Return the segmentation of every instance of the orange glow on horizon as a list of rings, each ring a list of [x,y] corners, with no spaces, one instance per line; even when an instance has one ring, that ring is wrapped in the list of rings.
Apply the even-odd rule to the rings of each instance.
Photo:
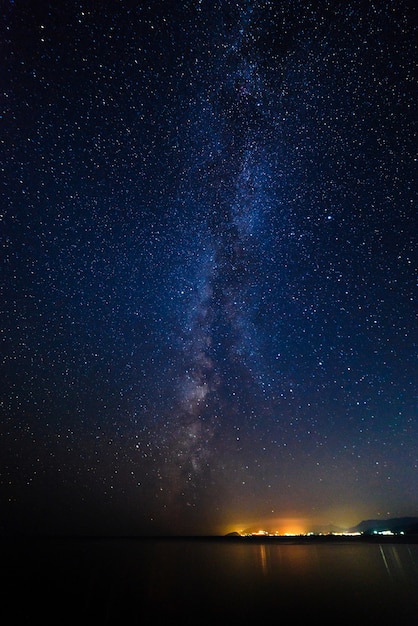
[[[241,534],[258,534],[297,535],[306,534],[312,530],[310,521],[306,518],[298,518],[278,518],[271,520],[257,521],[259,522],[240,523],[232,525],[228,528],[227,532],[238,532]]]
[[[379,517],[377,513],[364,508],[344,506],[330,506],[320,512],[316,512],[312,515],[300,513],[296,510],[270,516],[244,516],[236,519],[236,523],[231,516],[227,525],[223,526],[225,530],[224,534],[235,532],[245,535],[255,533],[262,530],[271,535],[304,535],[312,533],[323,533],[343,531],[355,526],[363,519],[371,519]]]
[[[274,521],[272,525],[275,524],[275,528],[271,530],[275,533],[282,535],[297,535],[306,534],[310,530],[308,522],[305,518],[282,518]]]

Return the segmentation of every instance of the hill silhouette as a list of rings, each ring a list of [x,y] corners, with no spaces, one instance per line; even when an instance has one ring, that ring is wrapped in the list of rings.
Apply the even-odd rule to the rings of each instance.
[[[390,531],[394,533],[418,534],[418,517],[400,517],[398,518],[393,518],[384,520],[380,519],[376,519],[364,520],[355,526],[346,530],[349,532],[360,532],[364,534],[371,534],[375,531],[381,532],[386,531]]]

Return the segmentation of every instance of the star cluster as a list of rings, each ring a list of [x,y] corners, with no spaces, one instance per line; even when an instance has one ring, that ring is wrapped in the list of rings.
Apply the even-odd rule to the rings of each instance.
[[[2,101],[2,251],[1,460],[2,527],[6,532],[171,533],[216,533],[261,521],[272,527],[281,518],[304,519],[309,527],[331,523],[353,525],[364,517],[417,515],[418,481],[416,282],[416,15],[411,2],[216,1],[96,3],[92,2],[34,3],[24,0],[5,3],[1,26],[4,73]]]

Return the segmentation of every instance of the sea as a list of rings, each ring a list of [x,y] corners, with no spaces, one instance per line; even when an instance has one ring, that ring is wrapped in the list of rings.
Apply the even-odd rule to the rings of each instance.
[[[165,624],[231,626],[270,624],[286,625],[295,623],[364,626],[418,626],[418,537],[398,539],[382,537],[359,541],[349,538],[291,539],[207,537],[171,538],[126,538],[34,537],[28,538],[1,538],[1,582],[0,623],[6,626],[19,625],[136,625]]]

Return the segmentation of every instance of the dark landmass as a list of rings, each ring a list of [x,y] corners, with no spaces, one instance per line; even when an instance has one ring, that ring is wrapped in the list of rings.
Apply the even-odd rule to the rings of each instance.
[[[320,535],[277,536],[273,535],[262,536],[260,535],[236,536],[226,535],[223,539],[229,541],[239,541],[253,543],[257,542],[291,544],[302,544],[327,543],[327,544],[348,542],[351,543],[398,543],[413,544],[418,543],[418,533],[416,534],[394,534],[390,535],[372,534],[350,535],[338,535],[334,534]]]
[[[280,535],[241,535],[233,533],[224,536],[216,535],[142,536],[117,536],[67,535],[63,536],[53,535],[46,535],[10,537],[3,537],[1,543],[10,547],[42,543],[58,544],[75,543],[110,543],[115,542],[164,543],[179,543],[183,542],[196,543],[205,542],[212,543],[221,542],[246,543],[250,544],[259,543],[296,545],[294,544],[325,544],[358,543],[389,544],[393,543],[400,544],[418,544],[418,534],[393,534],[389,535],[373,534],[347,535],[328,534],[324,535],[294,535],[290,536]]]
[[[241,535],[237,532],[229,533],[226,537],[231,538],[235,538],[239,537],[243,538],[260,539],[296,540],[305,539],[310,541],[315,540],[357,540],[382,539],[391,540],[398,538],[411,541],[414,536],[418,537],[418,517],[400,517],[383,520],[377,519],[363,520],[357,525],[347,529],[342,529],[330,526],[326,532],[318,532],[307,535],[289,536],[285,536],[267,535],[248,533]],[[351,535],[351,533],[361,533],[356,535]]]
[[[377,531],[379,532],[388,531],[395,533],[418,534],[418,517],[401,517],[399,518],[395,518],[384,520],[379,519],[365,520],[348,530],[347,532],[360,532],[366,534],[371,534]]]
[[[418,517],[402,517],[383,520],[364,520],[355,526],[348,529],[302,535],[241,534],[235,531],[224,535],[92,535],[70,534],[32,534],[0,535],[0,541],[11,542],[39,540],[56,541],[111,541],[115,540],[134,541],[225,541],[264,542],[299,543],[334,542],[348,541],[353,542],[383,542],[418,543]],[[386,532],[391,534],[381,534]]]

